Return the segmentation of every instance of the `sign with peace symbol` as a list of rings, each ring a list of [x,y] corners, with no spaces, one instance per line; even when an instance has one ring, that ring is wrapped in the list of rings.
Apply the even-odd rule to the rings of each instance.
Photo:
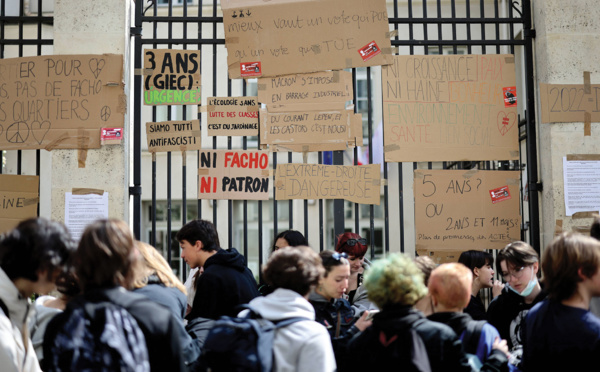
[[[9,126],[6,131],[6,138],[8,142],[13,143],[24,143],[28,138],[30,129],[26,122],[20,121],[21,122],[16,122]]]
[[[108,121],[111,115],[111,111],[110,107],[106,106],[105,106],[101,108],[100,114],[100,118],[104,121]]]

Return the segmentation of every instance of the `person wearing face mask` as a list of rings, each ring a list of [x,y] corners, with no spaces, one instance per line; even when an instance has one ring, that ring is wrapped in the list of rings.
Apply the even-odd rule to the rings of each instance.
[[[308,297],[315,310],[315,321],[324,325],[327,329],[330,335],[339,372],[345,370],[345,363],[348,359],[345,354],[347,344],[351,338],[371,325],[371,320],[367,320],[368,310],[359,315],[343,296],[348,288],[348,279],[350,275],[350,266],[345,253],[339,253],[331,251],[322,251],[320,255],[325,272],[318,285]]]
[[[347,253],[350,266],[350,274],[348,282],[347,299],[350,303],[360,311],[369,310],[378,310],[377,306],[368,300],[366,288],[362,285],[364,272],[368,269],[371,263],[364,257],[368,249],[367,240],[363,238],[359,235],[351,232],[347,232],[338,236],[337,244],[334,250],[339,253]]]
[[[473,275],[473,279],[471,287],[471,295],[470,300],[464,312],[470,315],[475,320],[487,320],[487,315],[485,307],[481,299],[480,293],[481,289],[488,288],[492,288],[492,294],[493,298],[497,297],[505,286],[498,280],[494,280],[494,271],[492,267],[494,262],[493,255],[485,251],[469,250],[461,253],[458,262],[464,265],[470,269]]]
[[[547,294],[542,288],[538,280],[539,264],[539,254],[528,244],[519,240],[509,244],[497,254],[497,269],[501,274],[506,284],[501,294],[490,303],[487,313],[489,323],[496,327],[500,334],[501,338],[507,340],[509,350],[512,355],[510,363],[519,368],[522,356],[522,329],[524,325],[524,320],[529,310],[535,305],[546,298]]]

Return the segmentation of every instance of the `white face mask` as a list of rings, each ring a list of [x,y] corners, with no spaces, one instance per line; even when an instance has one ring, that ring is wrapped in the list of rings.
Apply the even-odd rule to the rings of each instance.
[[[528,284],[523,290],[522,292],[518,292],[517,290],[513,288],[507,283],[508,288],[519,295],[523,297],[526,297],[530,295],[535,287],[537,282],[534,272],[532,267],[532,276]]]

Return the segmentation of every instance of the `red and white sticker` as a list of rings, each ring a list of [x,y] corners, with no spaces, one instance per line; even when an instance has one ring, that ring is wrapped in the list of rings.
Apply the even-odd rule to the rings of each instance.
[[[241,62],[240,65],[240,72],[242,77],[258,76],[262,76],[261,62]]]
[[[101,131],[101,140],[121,140],[123,136],[123,128],[102,128]]]
[[[377,55],[381,53],[381,49],[378,46],[375,41],[373,41],[358,50],[359,53],[364,61],[367,61]]]
[[[512,86],[514,87],[504,87],[503,89],[503,93],[505,105],[505,107],[516,107],[517,105],[517,97],[516,86]]]
[[[492,203],[496,204],[495,203],[506,200],[511,199],[510,191],[508,186],[503,186],[489,191],[491,196]]]

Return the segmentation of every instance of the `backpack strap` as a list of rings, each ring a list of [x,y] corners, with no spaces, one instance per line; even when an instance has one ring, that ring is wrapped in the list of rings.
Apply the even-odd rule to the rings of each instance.
[[[282,328],[292,324],[296,322],[306,320],[310,320],[310,319],[302,317],[295,317],[291,318],[283,319],[281,320],[272,322],[276,325],[276,328]]]
[[[6,317],[10,319],[9,312],[9,311],[5,303],[0,299],[0,307],[4,313],[5,313]]]
[[[484,320],[473,320],[468,323],[464,332],[463,342],[463,346],[466,353],[476,354],[483,327],[488,322]]]

